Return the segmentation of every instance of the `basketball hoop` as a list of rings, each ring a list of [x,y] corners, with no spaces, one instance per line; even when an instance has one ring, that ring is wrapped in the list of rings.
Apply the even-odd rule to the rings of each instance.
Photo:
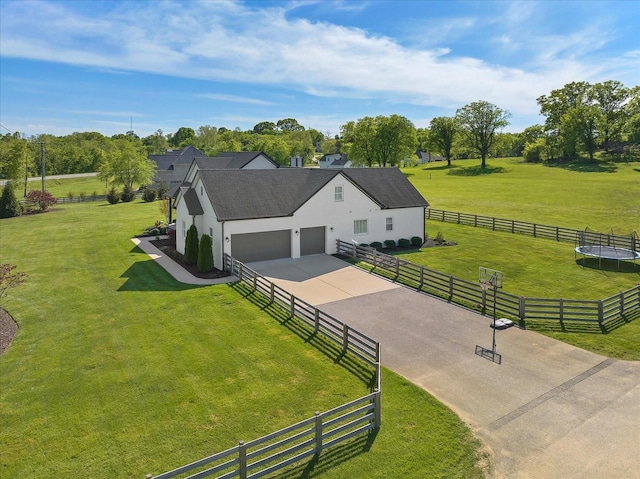
[[[482,281],[479,283],[482,290],[486,291],[492,288],[493,286],[492,282],[490,281]]]

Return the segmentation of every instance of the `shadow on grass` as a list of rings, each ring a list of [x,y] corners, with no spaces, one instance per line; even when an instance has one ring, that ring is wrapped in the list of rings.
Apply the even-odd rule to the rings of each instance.
[[[178,282],[163,268],[159,265],[151,258],[133,263],[120,277],[127,278],[126,282],[120,286],[117,291],[183,291],[201,287],[201,285],[191,285]],[[132,252],[146,254],[137,246],[132,249]]]
[[[506,168],[497,166],[485,165],[483,168],[480,164],[476,166],[466,167],[463,168],[453,169],[447,174],[454,176],[471,177],[487,175],[492,174],[505,173],[509,171]]]
[[[567,321],[525,320],[519,322],[522,329],[526,329],[538,332],[579,333],[594,334],[600,335],[609,333],[640,318],[640,310],[636,310],[605,322],[601,323],[593,322]]]
[[[449,165],[445,164],[440,166],[434,167],[428,167],[422,168],[423,170],[428,171],[438,171],[449,170],[457,168],[459,168],[459,165],[451,164],[453,165]]]
[[[618,169],[617,165],[612,163],[605,163],[597,161],[581,160],[577,161],[548,161],[543,164],[549,167],[555,167],[564,169],[575,172],[600,173],[615,173]]]
[[[307,343],[316,349],[365,383],[371,392],[375,389],[376,383],[375,370],[351,354],[344,354],[341,347],[327,338],[321,333],[315,333],[313,328],[297,318],[292,318],[287,311],[259,292],[255,291],[246,283],[235,282],[229,284],[229,286],[270,316]]]
[[[374,430],[366,435],[357,437],[350,441],[345,442],[330,448],[322,453],[321,457],[314,456],[309,462],[300,464],[277,474],[279,479],[308,479],[320,476],[335,467],[354,458],[361,454],[368,452],[375,441],[379,430]]]
[[[640,275],[640,263],[624,260],[620,261],[608,259],[601,259],[593,257],[589,257],[587,258],[581,258],[576,260],[576,264],[582,267],[606,272],[627,273],[635,273]]]

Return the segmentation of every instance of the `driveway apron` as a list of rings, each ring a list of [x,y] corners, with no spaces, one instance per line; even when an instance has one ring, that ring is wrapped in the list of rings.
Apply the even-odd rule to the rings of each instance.
[[[496,351],[502,355],[501,365],[476,354],[476,346],[492,349],[491,319],[487,317],[397,285],[328,256],[318,256],[249,265],[287,290],[381,342],[383,365],[428,391],[458,414],[491,451],[494,478],[640,478],[640,363],[606,358],[530,331],[512,328],[496,332]]]

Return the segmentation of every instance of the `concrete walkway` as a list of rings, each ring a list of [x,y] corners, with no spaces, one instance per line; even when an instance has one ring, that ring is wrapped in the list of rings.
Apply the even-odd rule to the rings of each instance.
[[[321,256],[254,264],[250,266],[293,293],[366,334],[381,341],[383,364],[428,391],[458,414],[490,450],[496,478],[601,478],[622,479],[640,477],[640,363],[609,359],[532,332],[513,328],[497,332],[497,351],[502,354],[502,364],[497,364],[476,354],[476,346],[492,348],[492,331],[490,318],[396,285],[330,257]]]
[[[150,240],[156,237],[142,237],[140,238],[132,238],[132,242],[146,253],[169,273],[175,279],[181,283],[193,285],[207,285],[228,283],[239,280],[235,275],[217,279],[206,279],[198,278],[194,276],[178,264],[172,259],[168,257],[152,244]],[[166,238],[163,235],[159,238]]]

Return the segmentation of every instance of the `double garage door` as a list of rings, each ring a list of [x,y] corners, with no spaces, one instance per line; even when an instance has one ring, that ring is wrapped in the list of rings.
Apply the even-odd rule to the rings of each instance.
[[[292,257],[292,230],[279,230],[275,231],[231,235],[231,255],[238,260],[247,263]],[[300,252],[302,256],[325,252],[325,227],[300,228]]]

